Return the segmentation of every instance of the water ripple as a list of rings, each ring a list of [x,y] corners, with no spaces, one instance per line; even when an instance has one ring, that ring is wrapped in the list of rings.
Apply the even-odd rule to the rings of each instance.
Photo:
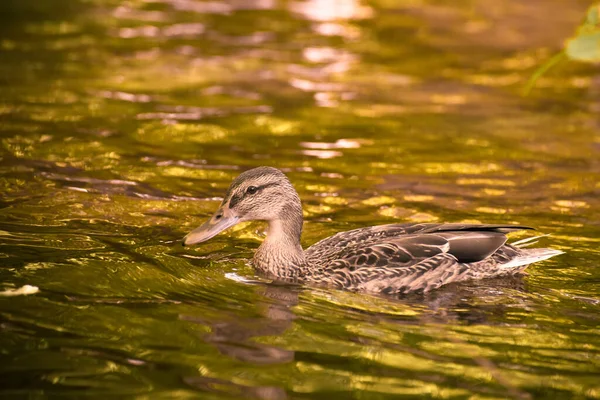
[[[137,115],[137,119],[142,120],[150,120],[154,119],[167,120],[179,120],[188,121],[201,120],[210,117],[220,117],[235,114],[271,113],[273,111],[272,107],[265,105],[261,105],[257,106],[238,107],[224,108],[192,107],[180,106],[162,106],[161,109],[166,110],[171,110],[173,111],[166,112],[158,111],[160,112],[141,113]]]

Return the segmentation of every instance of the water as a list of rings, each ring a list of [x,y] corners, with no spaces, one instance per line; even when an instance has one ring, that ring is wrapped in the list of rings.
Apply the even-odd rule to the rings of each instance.
[[[544,76],[527,99],[519,94],[534,69],[550,57],[583,16],[588,1],[517,2],[461,1],[451,5],[436,1],[288,1],[104,0],[82,1],[2,1],[0,31],[0,188],[0,395],[10,397],[69,396],[163,398],[391,398],[395,396],[473,398],[600,398],[600,234],[600,134],[600,87],[596,68],[566,63]],[[245,224],[192,249],[178,246],[182,237],[212,214],[233,176],[259,164],[281,167],[295,184],[304,203],[306,221],[303,242],[307,246],[335,232],[368,225],[403,221],[517,223],[535,226],[544,234],[541,245],[566,251],[565,255],[531,266],[525,279],[487,281],[447,287],[427,295],[388,298],[331,290],[268,284],[246,264],[265,231],[260,223]]]

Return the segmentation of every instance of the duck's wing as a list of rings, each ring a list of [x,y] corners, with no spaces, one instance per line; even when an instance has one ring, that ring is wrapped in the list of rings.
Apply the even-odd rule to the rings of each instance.
[[[450,246],[447,239],[433,234],[429,234],[419,237],[408,237],[360,247],[347,248],[344,252],[340,253],[336,259],[315,261],[315,265],[322,265],[312,270],[315,281],[334,285],[341,288],[372,292],[381,292],[390,294],[420,290],[436,287],[446,282],[448,277],[461,275],[463,271],[457,258],[448,252]],[[436,285],[437,280],[442,283]]]
[[[428,240],[414,238],[424,238],[432,234],[436,234],[444,238],[448,243],[443,245],[452,244],[452,254],[463,260],[473,260],[480,259],[492,253],[507,240],[504,233],[517,230],[534,229],[526,226],[481,224],[392,224],[361,228],[336,234],[317,243],[307,249],[306,254],[309,259],[313,259],[320,264],[324,261],[345,258],[357,249],[366,249],[374,245],[389,243],[403,247],[410,253],[419,249],[421,244],[425,245]]]
[[[413,224],[397,236],[379,236],[376,241],[372,235],[363,236],[371,239],[357,243],[350,240],[343,249],[338,245],[345,242],[338,239],[335,249],[316,251],[309,254],[313,265],[322,265],[315,273],[337,286],[346,288],[373,292],[396,293],[420,290],[426,291],[448,283],[467,279],[480,272],[482,265],[486,266],[485,275],[498,273],[493,267],[506,252],[515,253],[514,248],[504,245],[507,239],[504,232],[508,229],[519,229],[520,227],[501,225],[481,225],[429,224],[420,226],[416,231]],[[320,254],[322,259],[313,258]]]

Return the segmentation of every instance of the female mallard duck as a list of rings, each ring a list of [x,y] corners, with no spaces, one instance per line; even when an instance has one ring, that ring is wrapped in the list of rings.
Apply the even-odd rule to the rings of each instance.
[[[301,201],[293,186],[280,170],[269,167],[259,167],[240,174],[231,184],[219,208],[209,220],[185,236],[183,246],[206,241],[226,229],[242,221],[263,220],[269,222],[267,236],[254,255],[253,265],[260,272],[277,279],[331,286],[351,290],[390,294],[431,290],[452,282],[519,274],[530,264],[563,253],[552,249],[523,249],[533,238],[506,245],[506,232],[533,228],[511,225],[458,224],[393,224],[361,228],[336,234],[313,245],[304,252],[300,243],[303,220]]]

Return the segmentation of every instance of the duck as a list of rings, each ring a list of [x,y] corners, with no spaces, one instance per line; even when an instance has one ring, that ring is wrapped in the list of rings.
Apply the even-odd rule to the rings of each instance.
[[[540,236],[525,239],[511,244],[507,243],[507,233],[534,228],[519,225],[451,223],[397,223],[359,228],[335,234],[316,243],[304,250],[301,245],[303,222],[303,212],[301,200],[293,185],[283,172],[273,167],[263,166],[245,171],[233,180],[217,210],[206,222],[186,235],[181,243],[186,246],[204,242],[236,224],[246,221],[266,221],[268,226],[265,238],[256,251],[251,262],[258,273],[274,280],[329,287],[353,291],[386,294],[425,293],[451,283],[523,274],[527,265],[564,253],[558,250],[546,248],[525,248],[537,241]]]

